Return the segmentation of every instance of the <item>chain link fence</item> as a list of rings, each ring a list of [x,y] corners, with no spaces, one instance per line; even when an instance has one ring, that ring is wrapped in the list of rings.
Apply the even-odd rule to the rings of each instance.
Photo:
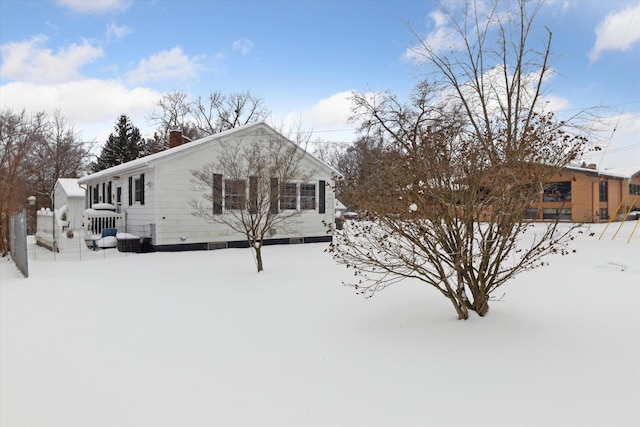
[[[119,257],[124,257],[137,254],[129,252],[122,252],[116,247],[103,248],[92,244],[99,237],[84,229],[77,230],[69,229],[58,229],[55,233],[51,234],[38,233],[34,236],[29,236],[29,259],[40,261],[80,261],[96,259]]]
[[[25,277],[29,277],[28,258],[27,233],[27,228],[26,211],[24,210],[19,214],[12,215],[9,219],[9,233],[11,258],[18,269],[22,272]]]

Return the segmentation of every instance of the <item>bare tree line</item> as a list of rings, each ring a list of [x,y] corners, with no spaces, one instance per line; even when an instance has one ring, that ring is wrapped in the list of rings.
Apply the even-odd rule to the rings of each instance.
[[[51,207],[51,197],[55,184],[59,178],[72,178],[79,177],[86,172],[92,144],[81,140],[74,124],[57,112],[52,115],[41,113],[29,113],[25,110],[18,112],[6,108],[0,114],[0,254],[5,257],[9,250],[8,235],[8,224],[9,216],[20,211],[26,206],[28,197],[36,196],[36,207]]]

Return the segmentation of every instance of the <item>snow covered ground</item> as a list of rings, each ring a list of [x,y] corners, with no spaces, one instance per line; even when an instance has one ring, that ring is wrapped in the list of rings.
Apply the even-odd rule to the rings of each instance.
[[[597,239],[602,226],[592,226],[595,236],[582,235],[575,241],[576,255],[549,257],[550,266],[520,275],[503,289],[504,299],[493,303],[488,317],[457,321],[453,307],[433,289],[409,280],[365,300],[340,283],[352,274],[323,253],[326,243],[265,247],[265,272],[257,274],[248,248],[203,252],[157,253],[54,262],[41,257],[30,259],[30,278],[24,279],[7,259],[0,259],[0,426],[27,426],[469,426],[637,426],[640,415],[640,231],[626,244],[634,223],[628,221],[613,241],[611,228],[601,240]]]

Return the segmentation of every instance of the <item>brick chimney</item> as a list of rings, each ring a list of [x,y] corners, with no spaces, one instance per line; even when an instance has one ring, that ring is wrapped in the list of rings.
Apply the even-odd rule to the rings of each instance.
[[[169,148],[173,148],[182,145],[183,140],[182,135],[182,131],[180,130],[172,130],[170,131],[169,144]]]

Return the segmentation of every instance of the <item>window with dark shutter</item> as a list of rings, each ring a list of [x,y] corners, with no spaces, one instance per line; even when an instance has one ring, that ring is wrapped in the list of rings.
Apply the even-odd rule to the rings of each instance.
[[[133,179],[134,178],[130,177],[128,179],[128,204],[130,207],[133,203]]]
[[[142,174],[133,180],[134,184],[134,202],[140,203],[140,205],[145,205],[145,176],[146,175]]]
[[[319,213],[322,214],[326,213],[326,183],[324,180],[320,180],[319,183]]]
[[[297,210],[297,183],[284,183],[281,188],[280,193],[280,210]]]
[[[213,214],[222,214],[222,174],[213,174],[212,192]]]
[[[232,209],[236,210],[240,209],[244,209],[245,205],[246,193],[246,180],[224,180],[225,202],[225,209],[229,210]]]
[[[300,210],[316,210],[316,184],[300,184]]]

